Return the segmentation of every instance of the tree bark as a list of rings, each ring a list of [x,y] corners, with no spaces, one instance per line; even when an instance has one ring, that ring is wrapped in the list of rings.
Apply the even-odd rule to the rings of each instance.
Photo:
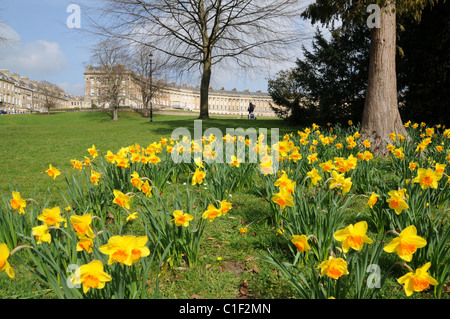
[[[199,119],[209,119],[209,89],[212,69],[211,58],[209,57],[204,61],[201,81],[200,92],[200,112]]]
[[[381,10],[380,28],[373,28],[371,31],[371,38],[369,68],[368,83],[364,108],[361,125],[361,140],[368,139],[372,146],[372,150],[375,155],[382,156],[386,156],[389,152],[386,147],[390,141],[389,134],[394,132],[403,136],[408,137],[399,112],[397,96],[396,57],[396,24],[395,1],[392,0],[387,2]]]
[[[113,121],[118,121],[118,108],[114,107],[113,110]]]

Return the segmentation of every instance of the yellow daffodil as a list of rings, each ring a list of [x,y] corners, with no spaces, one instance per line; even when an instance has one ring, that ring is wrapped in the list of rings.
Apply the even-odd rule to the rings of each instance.
[[[45,171],[49,176],[55,180],[57,176],[58,176],[62,173],[59,170],[52,166],[52,164],[49,164],[49,169],[48,169]]]
[[[205,219],[209,219],[211,223],[217,217],[221,216],[222,215],[222,211],[221,210],[216,208],[215,206],[211,204],[211,205],[208,206],[206,211],[202,214],[202,218]]]
[[[267,155],[265,155],[261,160],[260,166],[259,168],[261,172],[265,175],[269,174],[273,174],[272,157]]]
[[[206,173],[207,172],[201,171],[198,167],[194,173],[191,184],[194,185],[198,184],[202,184],[204,177],[205,179]]]
[[[409,164],[409,168],[412,172],[413,171],[419,166],[418,164],[414,162],[410,162]]]
[[[222,200],[220,203],[220,205],[219,210],[221,211],[221,215],[224,215],[224,217],[227,213],[232,207],[232,203],[227,202],[227,200]]]
[[[363,160],[368,161],[372,159],[373,159],[373,153],[369,152],[370,151],[365,151],[363,154]]]
[[[390,208],[394,209],[397,215],[400,215],[402,211],[408,209],[409,207],[405,200],[405,195],[401,192],[393,190],[394,191],[387,192],[390,197],[390,198],[386,200],[389,205]]]
[[[136,212],[133,213],[128,215],[126,219],[126,223],[127,222],[134,220],[138,218],[138,213]]]
[[[229,164],[231,165],[229,166],[235,167],[239,167],[241,162],[242,162],[242,159],[238,159],[237,157],[233,155]]]
[[[373,192],[372,193],[372,194],[371,194],[367,203],[367,206],[371,207],[369,208],[373,208],[373,207],[376,203],[377,202],[379,197],[381,196]]]
[[[308,243],[306,235],[293,235],[292,238],[291,242],[296,246],[298,251],[301,252],[305,252],[311,249],[311,248]]]
[[[109,150],[108,149],[106,156],[105,154],[105,158],[107,159],[107,162],[112,163],[114,163],[116,159],[116,155],[114,154]]]
[[[330,256],[328,260],[324,261],[317,267],[321,269],[321,276],[327,275],[329,277],[334,279],[338,279],[339,278],[343,275],[348,275],[349,273],[347,267],[347,262],[341,258],[335,258],[331,256]]]
[[[330,181],[330,189],[334,189],[337,188],[342,190],[343,195],[347,194],[350,190],[352,185],[351,179],[350,177],[346,178],[345,179],[344,174],[340,174],[336,171],[332,171],[332,177]]]
[[[299,153],[297,149],[296,149],[290,154],[289,158],[295,163],[299,160],[302,159],[302,155]]]
[[[425,239],[417,235],[417,230],[415,226],[411,225],[403,230],[400,234],[384,247],[384,251],[390,253],[397,252],[398,256],[402,259],[408,262],[412,261],[412,256],[418,248],[422,248],[426,246],[427,243]]]
[[[41,244],[43,242],[51,243],[51,235],[49,231],[48,225],[44,223],[43,225],[37,226],[33,228],[32,229],[32,234],[37,240],[37,244]]]
[[[424,189],[431,188],[435,189],[438,187],[438,183],[441,178],[442,178],[442,174],[440,174],[436,173],[433,169],[429,168],[430,169],[419,168],[418,171],[418,176],[412,180],[415,183],[420,183],[421,188]]]
[[[334,233],[334,238],[338,241],[342,242],[342,246],[344,253],[348,252],[349,248],[356,250],[361,250],[364,243],[370,244],[374,241],[369,238],[366,234],[368,226],[366,221],[362,221],[355,224],[351,224],[344,229],[339,230]]]
[[[77,252],[78,251],[85,251],[88,253],[92,253],[93,251],[93,245],[94,247],[93,239],[85,236],[84,237],[80,237],[76,247]]]
[[[312,153],[314,154],[311,154],[307,156],[308,162],[310,164],[318,160],[317,156],[318,154],[316,153]]]
[[[193,216],[180,210],[175,210],[173,213],[174,219],[171,221],[175,221],[175,225],[178,226],[182,226],[187,227],[189,226],[189,222],[193,220],[194,218]]]
[[[96,186],[97,186],[100,180],[101,176],[101,174],[93,170],[91,170],[91,172],[90,181]]]
[[[83,284],[83,292],[86,293],[91,289],[103,289],[106,283],[112,280],[111,276],[104,272],[104,268],[102,263],[98,260],[94,260],[87,264],[81,266],[76,270],[74,276],[70,279],[73,284]]]
[[[11,278],[15,278],[15,274],[13,269],[10,265],[7,259],[8,259],[10,252],[8,246],[4,243],[0,243],[0,272],[5,271],[7,275]]]
[[[93,146],[90,148],[88,148],[88,151],[90,155],[94,158],[96,158],[98,155],[98,153],[96,149],[95,145],[91,145]]]
[[[414,272],[410,272],[405,275],[401,277],[397,280],[399,284],[404,284],[405,292],[408,297],[412,295],[414,291],[415,292],[420,292],[426,289],[431,285],[438,285],[438,283],[433,277],[429,275],[428,270],[432,264],[429,262],[419,268]]]
[[[160,162],[161,162],[161,160],[157,155],[153,154],[151,154],[148,160],[149,163],[156,165]]]
[[[289,179],[286,173],[284,171],[282,175],[282,176],[275,181],[274,186],[280,187],[281,188],[292,189],[295,184],[297,184],[290,179]]]
[[[12,193],[12,197],[13,197],[10,201],[11,206],[15,211],[16,209],[19,214],[25,214],[24,208],[26,207],[26,201],[22,199],[20,193],[18,192],[13,191]]]
[[[293,199],[293,197],[285,188],[281,188],[279,193],[274,194],[273,198],[272,196],[272,201],[277,204],[283,209],[287,206],[292,207],[294,206]]]
[[[59,227],[61,222],[65,222],[67,220],[61,216],[60,206],[50,209],[44,209],[41,215],[38,216],[37,219],[44,222],[49,226]]]
[[[239,230],[239,234],[242,235],[248,232],[248,231],[247,227],[243,227],[243,228],[241,227],[237,230]]]
[[[114,236],[109,239],[108,243],[104,245],[99,248],[102,253],[109,256],[108,265],[110,265],[116,262],[129,266],[138,261],[141,257],[145,257],[149,255],[151,251],[144,245],[148,242],[148,237],[144,236],[138,237],[130,235],[126,235],[124,236]]]
[[[139,190],[141,190],[141,189],[143,182],[140,178],[139,174],[135,171],[131,174],[131,184]]]
[[[150,185],[147,179],[142,185],[141,187],[141,191],[147,196],[145,197],[151,198],[152,196],[152,189],[154,189]]]
[[[311,171],[307,172],[307,176],[311,179],[313,185],[317,185],[318,183],[318,181],[322,180],[322,178],[319,174],[317,169],[313,168]]]
[[[91,225],[92,221],[92,215],[88,213],[81,216],[77,215],[74,215],[70,216],[70,222],[75,231],[77,236],[80,237],[89,236],[87,237],[93,238],[94,234],[92,229],[90,225]]]
[[[443,174],[445,170],[446,166],[446,164],[442,164],[436,163],[435,166],[435,172],[438,174]]]
[[[130,167],[129,158],[118,155],[115,160],[116,160],[116,165],[117,167],[126,168]]]
[[[332,160],[330,160],[324,163],[319,164],[319,165],[322,169],[322,170],[327,172],[331,172],[335,167]]]
[[[367,139],[363,141],[363,143],[364,147],[368,149],[369,148],[371,147],[371,144],[369,140]]]
[[[118,190],[114,190],[113,192],[115,197],[113,201],[113,202],[121,207],[128,209],[130,209],[130,205],[129,204],[131,197],[125,194]]]
[[[83,167],[83,163],[81,161],[74,159],[72,160],[71,161],[71,162],[73,169],[77,169],[81,171]]]

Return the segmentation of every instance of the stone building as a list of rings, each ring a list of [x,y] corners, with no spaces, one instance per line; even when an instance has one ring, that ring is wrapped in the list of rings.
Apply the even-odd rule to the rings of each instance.
[[[6,69],[0,69],[0,110],[10,113],[46,112],[47,110],[48,101],[51,99],[53,109],[66,109],[71,107],[70,102],[76,98],[54,85],[44,82],[38,82],[35,80],[31,80],[27,77],[21,76],[16,73],[10,73],[10,71]]]
[[[259,116],[275,117],[276,116],[270,106],[274,104],[269,94],[259,91],[255,92],[245,91],[218,89],[210,87],[209,94],[209,110],[210,114],[217,114],[243,116],[248,114],[247,109],[251,100],[256,107],[255,114]],[[154,90],[153,94],[152,103],[156,110],[175,109],[193,112],[199,112],[200,98],[200,90],[199,86],[195,87],[184,84],[180,85],[173,82],[169,83],[159,80],[153,79],[153,86]],[[132,109],[143,109],[142,96],[137,76],[131,71],[127,70],[122,78],[122,85],[120,91],[119,105],[123,107],[129,107]],[[85,104],[91,106],[105,107],[106,105],[101,101],[102,89],[102,71],[100,67],[87,66],[85,73]]]

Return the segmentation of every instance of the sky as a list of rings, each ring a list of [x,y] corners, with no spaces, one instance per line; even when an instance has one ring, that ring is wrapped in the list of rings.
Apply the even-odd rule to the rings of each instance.
[[[55,84],[64,89],[67,93],[77,95],[84,95],[84,75],[85,67],[89,62],[91,55],[90,49],[95,43],[92,39],[83,35],[83,11],[80,12],[80,25],[70,29],[66,21],[75,22],[72,18],[75,12],[71,9],[70,4],[83,4],[83,0],[0,0],[0,36],[8,39],[7,43],[0,43],[0,69],[8,69],[12,73],[16,73],[34,80],[40,81],[44,80]],[[224,72],[213,74],[211,85],[215,88],[219,88],[243,90],[248,89],[252,91],[260,90],[267,93],[267,78],[273,77],[278,71],[293,66],[296,58],[294,56],[291,61],[287,61],[282,65],[272,65],[263,72],[256,75],[245,70],[239,70],[233,73]],[[307,25],[311,36],[315,27]],[[181,78],[174,81],[178,83],[183,83],[187,80]],[[305,40],[305,44],[307,47],[311,40]],[[194,86],[200,83],[187,83]]]

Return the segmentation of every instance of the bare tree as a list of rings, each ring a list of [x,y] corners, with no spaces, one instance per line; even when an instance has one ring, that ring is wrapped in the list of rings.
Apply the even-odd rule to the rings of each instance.
[[[266,60],[285,61],[288,47],[299,44],[300,31],[298,27],[300,19],[301,1],[297,0],[169,0],[162,1],[123,0],[102,0],[101,15],[90,19],[96,34],[118,37],[143,44],[166,55],[174,67],[178,66],[191,71],[197,67],[201,77],[200,94],[200,119],[209,119],[208,104],[208,96],[213,66],[222,63],[243,68],[255,67],[258,60]]]
[[[164,67],[164,64],[158,58],[154,56],[150,48],[142,45],[134,46],[132,51],[131,68],[135,74],[135,80],[138,87],[138,92],[139,96],[134,96],[134,99],[140,102],[142,101],[143,107],[143,116],[148,118],[150,109],[149,105],[151,101],[157,99],[165,85],[164,81],[155,81],[156,77]]]
[[[61,94],[62,90],[57,86],[46,81],[42,81],[37,84],[38,91],[40,100],[39,105],[39,106],[47,110],[47,114],[50,114],[50,110],[56,108],[58,104],[58,102],[61,98]]]
[[[97,69],[101,78],[101,83],[98,89],[100,90],[99,99],[103,106],[108,105],[113,109],[113,120],[118,121],[118,113],[121,97],[121,89],[123,89],[123,85],[122,83],[127,75],[126,65],[125,64],[128,59],[127,51],[121,42],[113,39],[108,39],[98,43],[96,47],[93,50],[92,60],[94,64],[98,65]]]

